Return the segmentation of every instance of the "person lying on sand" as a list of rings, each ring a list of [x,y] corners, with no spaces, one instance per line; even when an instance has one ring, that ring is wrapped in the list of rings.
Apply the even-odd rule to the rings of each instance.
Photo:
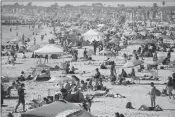
[[[91,96],[95,97],[102,96],[108,97],[119,98],[125,98],[127,97],[120,95],[122,94],[116,93],[111,93],[110,95],[109,90],[110,89],[106,89],[104,93],[96,93],[93,95]],[[90,95],[89,94],[89,96],[90,96]]]
[[[109,97],[118,98],[126,98],[126,97],[118,93],[114,93],[110,94],[106,94],[105,97]]]
[[[137,110],[146,111],[163,111],[163,109],[158,105],[157,105],[154,107],[149,107],[145,105],[141,105],[141,107]]]

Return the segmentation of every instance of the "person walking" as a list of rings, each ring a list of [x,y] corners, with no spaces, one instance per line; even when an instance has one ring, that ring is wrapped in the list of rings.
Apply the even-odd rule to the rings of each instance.
[[[21,87],[18,88],[18,93],[19,97],[18,100],[18,104],[16,105],[15,112],[17,112],[17,110],[20,104],[22,103],[23,107],[23,112],[25,112],[25,93],[24,92],[25,88],[24,90],[25,84],[24,85],[22,82]]]

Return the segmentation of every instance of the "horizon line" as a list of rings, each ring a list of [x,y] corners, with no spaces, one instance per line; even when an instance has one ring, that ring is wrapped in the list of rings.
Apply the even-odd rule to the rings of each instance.
[[[164,2],[162,1],[169,2],[175,2],[175,0],[1,0],[1,2]]]

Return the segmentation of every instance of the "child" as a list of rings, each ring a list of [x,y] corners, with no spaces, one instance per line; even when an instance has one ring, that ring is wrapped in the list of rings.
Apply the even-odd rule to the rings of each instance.
[[[150,84],[152,88],[150,93],[151,101],[151,106],[154,107],[155,107],[156,103],[155,104],[156,96],[156,87],[155,87],[153,82],[150,83],[152,84]]]

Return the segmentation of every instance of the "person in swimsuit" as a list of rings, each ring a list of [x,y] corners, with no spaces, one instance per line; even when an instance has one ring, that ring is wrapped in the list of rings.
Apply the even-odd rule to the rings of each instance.
[[[141,107],[137,110],[148,111],[163,111],[163,109],[158,105],[157,105],[154,107],[149,107],[145,105],[141,105]]]

